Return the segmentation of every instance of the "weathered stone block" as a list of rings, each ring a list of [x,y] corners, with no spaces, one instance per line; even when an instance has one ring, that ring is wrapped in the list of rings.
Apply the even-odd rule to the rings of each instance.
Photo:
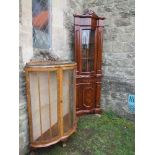
[[[127,12],[121,12],[119,13],[121,17],[122,18],[129,18],[131,14]]]
[[[129,10],[129,6],[128,1],[115,1],[115,6],[118,10],[119,11],[125,11]]]
[[[118,52],[116,53],[125,52],[123,51],[124,47],[124,43],[123,42],[113,41],[112,48],[113,48],[113,52]]]
[[[130,16],[135,17],[135,10],[130,10],[129,12]]]
[[[106,7],[105,5],[104,10],[107,12],[112,12],[112,7],[110,8],[111,7]]]
[[[123,51],[125,52],[129,52],[127,53],[131,52],[134,52],[135,48],[134,48],[133,44],[129,43],[124,43],[124,48]]]
[[[131,25],[130,19],[129,18],[123,19],[125,18],[120,19],[122,18],[115,20],[115,25],[119,27],[123,26],[127,26]]]
[[[117,38],[119,41],[125,43],[123,42],[129,43],[134,41],[134,34],[130,33],[125,33],[123,34],[119,34],[117,37]]]
[[[105,57],[105,59],[108,59],[108,57],[112,59],[121,60],[134,58],[135,57],[135,53],[134,52],[132,53],[104,53]]]
[[[88,1],[84,1],[84,8],[88,8],[91,7],[104,5],[106,2],[107,4],[107,0],[91,0],[91,2],[90,0],[88,4]]]
[[[104,66],[108,66],[115,67],[115,66],[120,67],[125,67],[132,68],[134,65],[134,59],[114,59],[114,57],[108,57],[110,56],[104,58],[104,63],[103,64]]]
[[[103,44],[103,51],[107,53],[108,52],[112,52],[112,48],[113,50],[112,45],[112,41],[104,41]],[[104,58],[103,57],[103,59],[104,59]]]
[[[133,23],[132,25],[126,26],[124,29],[125,33],[130,33],[135,31],[135,28]],[[133,39],[132,42],[134,41]],[[133,33],[132,35],[134,35]],[[130,20],[131,22],[131,19]]]
[[[128,3],[129,7],[129,9],[133,11],[135,11],[135,1],[134,0],[130,0],[128,1],[129,5]]]
[[[134,69],[132,68],[119,67],[115,66],[117,67],[109,66],[104,66],[103,75],[114,77],[117,79],[117,78],[121,80],[122,80],[122,82],[133,80],[134,80]]]

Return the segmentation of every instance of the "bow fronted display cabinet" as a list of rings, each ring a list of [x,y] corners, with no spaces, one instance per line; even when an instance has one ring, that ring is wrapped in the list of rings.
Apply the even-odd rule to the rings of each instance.
[[[56,143],[64,140],[73,133],[76,129],[77,124],[76,120],[75,105],[75,79],[76,63],[60,62],[56,63],[56,62],[50,63],[52,62],[31,62],[26,65],[25,69],[26,77],[26,84],[28,108],[29,127],[30,139],[30,146],[34,148],[45,147]]]
[[[101,70],[102,62],[102,56],[103,34],[103,20],[106,18],[97,16],[93,11],[89,10],[85,10],[83,15],[76,14],[74,15],[75,45],[75,60],[77,63],[76,85],[77,93],[76,107],[77,115],[79,115],[89,113],[101,113],[100,104],[101,82],[102,74],[102,68]]]

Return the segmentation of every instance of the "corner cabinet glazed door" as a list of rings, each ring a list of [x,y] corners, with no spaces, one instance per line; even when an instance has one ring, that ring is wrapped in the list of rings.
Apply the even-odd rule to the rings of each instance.
[[[82,29],[81,34],[82,39],[81,40],[81,44],[82,48],[81,53],[81,63],[82,73],[85,74],[89,73],[93,73],[95,69],[94,67],[95,61],[95,53],[94,55],[95,51],[95,30],[89,29]]]

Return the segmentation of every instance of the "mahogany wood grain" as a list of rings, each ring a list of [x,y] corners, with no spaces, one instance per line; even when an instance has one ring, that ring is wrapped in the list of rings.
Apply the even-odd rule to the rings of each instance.
[[[75,60],[77,63],[76,87],[76,114],[79,115],[93,113],[99,113],[101,112],[100,103],[101,87],[102,71],[102,62],[103,32],[103,21],[106,17],[100,17],[96,15],[96,13],[91,10],[86,10],[85,9],[84,14],[80,15],[78,14],[74,14],[74,21],[75,41],[75,50],[74,57],[75,55]],[[86,65],[86,71],[81,70],[83,69],[83,64],[81,60],[83,60],[82,53],[82,36],[83,30],[87,30],[94,31],[95,33],[93,40],[94,38],[94,58],[93,56],[94,61],[94,65],[93,70],[90,70],[90,68],[88,65],[88,61],[85,61]],[[86,51],[91,50],[90,46]]]

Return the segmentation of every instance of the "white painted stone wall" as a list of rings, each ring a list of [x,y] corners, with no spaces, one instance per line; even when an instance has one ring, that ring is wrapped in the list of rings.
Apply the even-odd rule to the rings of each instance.
[[[70,59],[70,52],[71,52],[67,43],[68,39],[67,41],[67,31],[64,26],[64,10],[66,6],[67,2],[66,0],[52,0],[52,48],[53,52],[57,55],[62,59],[66,60]]]
[[[30,59],[33,55],[32,38],[32,4],[31,0],[20,0],[20,6],[21,6],[20,8],[21,14],[20,18],[19,31],[20,36],[19,45],[22,49],[22,54],[23,62],[24,64],[30,60]]]

